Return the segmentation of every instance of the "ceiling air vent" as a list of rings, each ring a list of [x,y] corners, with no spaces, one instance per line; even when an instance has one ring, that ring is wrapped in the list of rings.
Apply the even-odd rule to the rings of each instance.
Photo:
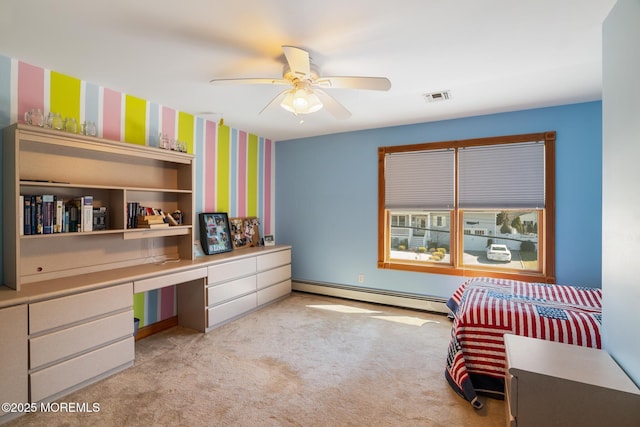
[[[451,99],[451,96],[450,91],[441,91],[437,92],[429,93],[423,95],[426,101],[429,102],[434,102],[443,101]]]

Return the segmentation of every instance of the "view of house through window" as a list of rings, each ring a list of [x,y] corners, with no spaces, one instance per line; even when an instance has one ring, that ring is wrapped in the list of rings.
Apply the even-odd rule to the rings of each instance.
[[[450,239],[451,235],[449,226],[450,222],[449,212],[428,212],[420,211],[396,212],[392,211],[391,216],[401,216],[409,219],[404,227],[398,224],[390,226],[390,259],[449,263],[450,246]]]
[[[538,227],[540,211],[532,210],[512,211],[478,211],[464,212],[462,219],[462,265],[469,267],[482,266],[514,269],[535,272],[539,270],[538,249]],[[392,223],[390,229],[390,259],[434,262],[444,264],[450,264],[451,232],[449,225],[449,212],[431,212],[417,211],[411,212],[391,211]],[[504,254],[494,255],[490,252],[492,245],[504,245]]]
[[[379,148],[380,164],[379,260],[378,265],[383,268],[429,271],[445,274],[525,277],[539,281],[554,281],[554,192],[555,132],[403,146],[383,147]]]

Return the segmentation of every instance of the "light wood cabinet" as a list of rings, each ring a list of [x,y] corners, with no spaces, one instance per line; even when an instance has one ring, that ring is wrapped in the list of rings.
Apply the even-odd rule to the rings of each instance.
[[[0,384],[0,403],[28,403],[28,380],[27,373],[28,349],[27,330],[28,324],[27,305],[20,305],[0,309],[0,336],[2,340],[0,347]],[[9,419],[18,416],[18,413],[4,412],[0,409],[0,424]]]
[[[257,256],[257,266],[258,270],[257,279],[257,305],[260,306],[267,304],[291,292],[291,250],[286,250],[264,255]]]
[[[207,279],[204,285],[197,281],[182,284],[177,288],[178,300],[178,320],[181,325],[205,332],[224,324],[291,293],[291,247],[262,247],[245,249],[221,255],[207,267]]]
[[[29,304],[29,371],[30,397],[33,402],[55,398],[119,370],[131,366],[134,360],[133,315],[132,305],[133,283],[125,283],[120,285]]]
[[[164,259],[193,259],[194,187],[193,156],[188,154],[16,124],[4,129],[3,148],[4,284],[18,291],[27,284],[46,280],[131,266]],[[50,194],[66,201],[89,195],[93,196],[93,206],[107,208],[107,229],[100,231],[26,235],[20,232],[22,225],[20,196]],[[184,224],[168,228],[127,228],[127,205],[134,202],[149,207],[161,209],[165,212],[182,211]]]
[[[506,425],[519,427],[538,426],[637,426],[640,419],[640,390],[616,363],[606,351],[597,349],[513,335],[505,334],[504,338],[506,354],[505,396],[506,400]]]
[[[43,400],[53,400],[113,374],[133,365],[134,353],[134,338],[131,337],[80,355],[71,360],[67,360],[57,364],[30,374],[30,385],[31,401],[35,402]]]
[[[286,295],[291,292],[291,249],[272,251],[236,261],[209,266],[207,302],[207,329],[212,329]]]

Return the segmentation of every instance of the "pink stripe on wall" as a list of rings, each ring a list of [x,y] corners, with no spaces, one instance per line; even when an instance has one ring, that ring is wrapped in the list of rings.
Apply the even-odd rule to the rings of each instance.
[[[161,288],[160,309],[160,315],[158,320],[163,320],[171,317],[175,315],[174,307],[175,297],[175,286],[170,286],[168,287]]]
[[[166,134],[170,140],[177,138],[176,127],[176,119],[177,111],[174,109],[166,107],[162,107],[162,135]]]
[[[244,131],[239,131],[238,136],[238,160],[237,175],[238,173],[237,182],[237,216],[244,217],[247,215],[247,146],[248,142],[247,133]]]
[[[44,69],[22,62],[18,62],[18,85],[17,92],[18,122],[24,122],[24,113],[33,108],[39,108],[44,111]]]
[[[271,209],[272,199],[271,201],[272,191],[271,189],[272,185],[272,141],[268,139],[265,139],[264,168],[264,188],[263,192],[264,196],[264,210],[263,214],[264,218],[263,222],[264,226],[264,234],[272,234],[271,225]]]
[[[212,212],[216,210],[215,201],[215,180],[216,172],[215,168],[216,162],[216,122],[206,121],[205,128],[205,153],[206,157],[204,160],[205,170],[204,174],[205,178],[203,205],[206,212]]]
[[[103,109],[102,138],[120,141],[121,139],[121,117],[122,101],[121,103],[122,96],[120,92],[119,92],[104,88],[103,101]]]

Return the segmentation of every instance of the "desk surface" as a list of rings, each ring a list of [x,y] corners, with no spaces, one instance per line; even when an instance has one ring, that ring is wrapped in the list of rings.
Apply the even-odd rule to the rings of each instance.
[[[103,271],[32,283],[23,286],[23,290],[17,291],[4,286],[0,286],[0,308],[39,301],[76,293],[115,285],[121,283],[150,278],[162,275],[187,271],[237,259],[275,252],[292,248],[288,245],[277,245],[266,247],[252,247],[215,255],[197,257],[193,260],[182,260],[143,264],[134,266]]]

